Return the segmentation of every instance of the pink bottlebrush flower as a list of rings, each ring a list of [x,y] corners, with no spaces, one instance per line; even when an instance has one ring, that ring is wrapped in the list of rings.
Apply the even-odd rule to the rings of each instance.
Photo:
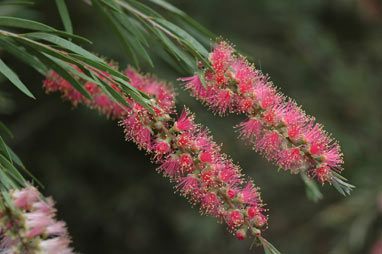
[[[202,197],[201,204],[201,209],[202,209],[204,213],[208,214],[215,215],[218,213],[219,207],[220,209],[222,205],[216,194],[212,192],[208,192]]]
[[[261,123],[259,119],[251,118],[248,121],[244,122],[241,123],[238,127],[240,132],[240,136],[247,139],[252,142],[253,142],[254,138],[259,136],[260,133],[262,128]]]
[[[250,218],[252,218],[256,215],[260,214],[260,211],[258,207],[256,206],[252,206],[248,208],[247,213]]]
[[[70,242],[70,240],[64,237],[55,237],[55,238],[44,240],[40,242],[41,252],[43,254],[71,254],[73,253],[71,248],[67,247]]]
[[[164,141],[161,141],[157,142],[154,146],[154,150],[157,154],[161,156],[170,152],[170,147],[168,143]]]
[[[23,189],[14,191],[12,194],[12,198],[14,199],[14,203],[15,207],[20,208],[26,209],[30,208],[33,204],[33,203],[39,199],[39,193],[34,187],[30,186],[27,187]]]
[[[198,179],[196,175],[194,174],[188,174],[187,176],[179,178],[178,183],[176,186],[176,188],[186,195],[190,194],[192,191],[194,194],[197,193],[196,197],[193,198],[195,199],[199,199],[199,192]]]
[[[240,229],[236,231],[236,235],[237,239],[242,240],[244,240],[246,237],[247,230],[243,229]]]
[[[253,184],[249,182],[238,194],[238,198],[239,202],[244,203],[249,205],[253,205],[257,204],[258,201],[257,196],[257,190],[259,189],[254,188]]]
[[[211,163],[212,161],[212,154],[210,152],[206,151],[207,152],[201,152],[203,153],[199,154],[199,158],[202,162]]]
[[[236,126],[242,138],[250,141],[256,150],[262,153],[266,158],[282,168],[290,170],[294,173],[305,171],[309,172],[321,182],[328,182],[337,181],[344,189],[353,187],[342,182],[335,175],[342,170],[342,154],[339,146],[323,129],[321,125],[316,123],[314,118],[306,115],[293,101],[280,93],[269,80],[268,76],[264,75],[241,56],[226,42],[218,41],[210,54],[209,60],[213,70],[205,69],[201,65],[198,75],[179,79],[185,83],[185,88],[190,91],[192,96],[197,98],[207,105],[215,112],[222,114],[227,112],[234,113],[245,113],[249,119]],[[312,172],[319,171],[321,163],[327,165],[325,172],[329,170],[325,176],[320,177],[323,172]],[[200,80],[204,81],[205,86]]]
[[[179,118],[174,124],[174,130],[180,132],[184,131],[188,131],[192,129],[190,128],[193,128],[192,121],[194,119],[190,119],[190,117],[189,113],[184,110],[183,110]]]
[[[236,165],[225,155],[220,152],[220,148],[212,139],[207,130],[194,123],[194,117],[189,110],[184,110],[178,119],[172,117],[175,112],[174,94],[165,83],[156,80],[150,77],[144,76],[129,68],[125,73],[130,79],[130,84],[143,92],[148,94],[155,105],[156,114],[152,114],[133,100],[126,98],[132,108],[124,108],[124,113],[118,116],[121,126],[125,129],[126,139],[134,142],[152,156],[154,162],[160,164],[158,170],[175,182],[176,189],[194,205],[199,205],[201,212],[217,217],[221,221],[225,221],[234,232],[245,223],[246,227],[241,231],[260,232],[258,228],[252,228],[255,223],[254,218],[247,216],[248,206],[257,207],[259,215],[263,212],[259,191],[252,183],[245,180],[240,172],[240,168]],[[96,104],[92,101],[82,99],[82,103],[107,115],[115,103],[111,101],[111,104]],[[211,91],[205,91],[198,76],[186,79],[199,95],[208,97]],[[230,54],[229,48],[221,48],[222,52],[214,56],[215,66],[223,71],[226,66],[219,67],[220,63],[224,63]],[[223,96],[221,100],[215,102],[221,106],[227,105],[229,111],[231,102],[236,100],[229,91],[229,101]],[[102,90],[89,86],[88,92],[94,97],[103,95]],[[57,78],[58,86],[50,85],[65,94],[68,87],[60,87],[61,81]],[[240,200],[236,197],[240,194]]]
[[[158,169],[160,172],[163,171],[165,176],[174,177],[179,176],[181,172],[181,165],[179,159],[176,155],[171,155],[166,159]]]
[[[37,228],[45,228],[49,225],[53,223],[53,218],[44,212],[38,210],[29,213],[25,213],[24,215],[26,219],[26,225],[27,227],[32,229]]]
[[[235,198],[238,192],[237,190],[233,188],[229,188],[227,191],[227,196],[232,199]]]
[[[184,172],[189,171],[193,168],[194,163],[193,159],[190,155],[186,153],[187,154],[182,154],[180,157],[180,164]]]
[[[192,142],[189,135],[184,133],[180,135],[177,140],[177,143],[181,146],[185,148],[190,148],[192,146]]]
[[[209,97],[209,100],[211,104],[216,105],[213,107],[216,107],[219,114],[222,115],[226,113],[226,112],[231,110],[233,97],[230,90],[226,89],[224,90],[218,90],[214,95]]]
[[[228,162],[219,170],[218,171],[218,180],[222,181],[223,182],[229,182],[234,186],[239,185],[241,182],[238,172],[239,171],[234,165],[230,165],[230,163]],[[220,166],[218,165],[216,166],[218,166],[217,168]]]
[[[28,186],[23,189],[10,191],[11,202],[15,208],[11,210],[6,201],[0,208],[0,228],[5,239],[13,239],[5,244],[1,244],[1,253],[14,253],[22,243],[23,249],[23,253],[34,253],[38,249],[41,253],[50,254],[57,254],[55,253],[70,254],[74,253],[69,246],[70,242],[64,221],[56,221],[54,203],[51,198],[43,199],[37,189],[31,186]]]
[[[253,223],[257,226],[255,227],[262,228],[265,224],[266,226],[267,221],[267,217],[264,215],[260,213],[256,215],[253,218]]]
[[[256,149],[261,151],[267,158],[272,158],[278,156],[278,154],[276,153],[279,149],[281,142],[281,138],[277,132],[270,132],[263,136],[258,140],[256,142]]]
[[[236,228],[241,226],[244,222],[244,220],[243,216],[240,212],[235,210],[236,211],[232,211],[229,215],[229,223],[232,228]]]
[[[61,221],[58,221],[50,225],[46,228],[46,232],[51,235],[57,235],[55,236],[64,235],[66,234],[66,226],[65,222]]]

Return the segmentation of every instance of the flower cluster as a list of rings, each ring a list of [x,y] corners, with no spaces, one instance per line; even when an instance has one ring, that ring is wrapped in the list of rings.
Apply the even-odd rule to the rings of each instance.
[[[95,100],[88,100],[73,89],[68,83],[52,71],[51,77],[44,82],[44,86],[47,92],[60,91],[65,99],[72,101],[73,105],[82,103],[92,108],[97,108],[100,112],[120,119],[120,125],[124,127],[126,139],[135,142],[139,148],[144,150],[151,155],[152,161],[160,165],[157,170],[175,182],[175,188],[194,205],[199,205],[202,213],[217,217],[220,222],[226,222],[230,231],[234,233],[238,239],[244,239],[248,233],[261,241],[261,229],[266,228],[267,218],[258,190],[251,181],[245,181],[240,168],[236,165],[224,154],[220,152],[220,147],[214,142],[209,134],[208,130],[194,123],[194,117],[189,110],[184,109],[180,116],[175,118],[174,92],[165,84],[149,76],[144,76],[129,68],[124,73],[130,80],[131,85],[150,96],[154,106],[155,114],[150,113],[145,107],[125,96],[126,101],[130,104],[132,108],[122,108],[109,98],[97,85],[87,82],[83,86]],[[116,91],[121,92],[118,88],[110,84]]]
[[[61,254],[71,254],[73,252],[69,245],[71,241],[68,235],[66,228],[65,223],[61,221],[57,221],[55,218],[56,209],[54,207],[54,201],[50,198],[43,198],[36,188],[31,186],[28,186],[20,190],[14,190],[7,194],[11,198],[6,203],[4,196],[1,198],[0,215],[0,233],[2,236],[0,247],[0,253],[15,254],[24,253]],[[9,201],[13,206],[7,206]]]
[[[217,42],[209,58],[212,70],[205,68],[201,65],[201,74],[186,78],[181,78],[185,83],[186,89],[190,90],[191,94],[209,106],[215,112],[222,115],[228,112],[245,114],[248,118],[237,126],[241,137],[253,144],[253,148],[281,168],[287,169],[294,173],[307,172],[313,177],[317,177],[320,183],[338,181],[338,174],[342,169],[342,154],[339,146],[323,129],[322,125],[316,123],[314,118],[306,115],[295,102],[281,94],[265,75],[248,63],[245,58],[237,54],[233,48],[227,42]]]

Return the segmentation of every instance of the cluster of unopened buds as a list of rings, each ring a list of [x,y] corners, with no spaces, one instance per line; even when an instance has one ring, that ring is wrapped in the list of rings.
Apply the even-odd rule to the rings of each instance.
[[[13,190],[5,195],[9,198],[5,199],[4,192],[2,196],[0,208],[0,253],[9,254],[21,254],[25,253],[32,254],[71,254],[73,252],[69,245],[71,241],[68,235],[66,227],[64,222],[55,220],[55,211],[53,199],[42,197],[40,192],[36,188],[31,186],[18,190]]]
[[[253,148],[261,153],[269,160],[273,162],[279,167],[295,173],[305,172],[322,183],[326,182],[344,184],[339,173],[342,169],[342,154],[339,146],[323,129],[322,125],[316,123],[314,118],[306,115],[302,109],[292,100],[279,92],[266,75],[264,75],[245,59],[241,56],[227,42],[217,42],[209,57],[211,67],[208,68],[199,63],[199,73],[194,76],[179,79],[184,82],[186,89],[190,90],[192,95],[200,100],[218,114],[235,113],[244,114],[249,118],[236,126],[242,138],[253,144]]]
[[[142,75],[132,69],[127,69],[124,73],[130,80],[129,84],[150,96],[155,114],[125,95],[118,86],[108,83],[112,88],[123,96],[131,107],[120,105],[114,101],[96,84],[78,78],[83,84],[88,93],[92,96],[93,100],[86,99],[68,83],[54,72],[50,72],[50,78],[45,80],[44,87],[47,92],[60,91],[64,99],[70,100],[74,106],[81,103],[91,108],[95,108],[101,113],[120,120],[120,125],[124,128],[127,140],[135,142],[139,148],[150,154],[153,162],[159,164],[158,170],[175,183],[175,188],[194,205],[199,205],[201,213],[217,217],[219,222],[226,222],[230,231],[235,234],[238,239],[245,239],[248,233],[263,243],[267,242],[261,235],[261,230],[265,229],[267,224],[267,218],[258,189],[251,181],[245,180],[241,173],[241,169],[230,160],[227,155],[221,153],[220,148],[212,139],[207,129],[194,123],[194,116],[188,109],[184,109],[180,116],[176,118],[174,94],[168,85],[149,76]]]

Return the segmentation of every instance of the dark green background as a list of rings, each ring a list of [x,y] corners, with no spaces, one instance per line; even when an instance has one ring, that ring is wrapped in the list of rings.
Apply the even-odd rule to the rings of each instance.
[[[382,193],[381,150],[381,130],[382,5],[380,1],[321,0],[235,0],[180,0],[172,2],[214,32],[228,39],[242,51],[253,57],[255,64],[268,74],[282,92],[295,99],[310,115],[314,115],[341,144],[345,161],[343,175],[357,187],[351,197],[345,198],[327,184],[322,188],[325,198],[316,204],[306,198],[304,185],[299,177],[277,169],[239,140],[231,128],[243,118],[238,116],[216,117],[183,91],[176,80],[180,75],[159,59],[155,59],[156,68],[152,69],[143,64],[141,70],[152,72],[174,84],[179,95],[177,105],[180,110],[185,104],[196,113],[196,121],[208,126],[217,142],[223,144],[223,150],[242,166],[243,172],[254,180],[261,190],[270,215],[269,228],[263,235],[283,253],[334,253],[369,253],[372,246],[381,236]],[[45,95],[41,87],[42,77],[29,68],[5,54],[0,50],[0,54],[16,71],[36,96],[37,100],[29,99],[4,80],[0,80],[0,118],[13,132],[16,138],[7,141],[15,150],[29,169],[46,185],[44,194],[53,196],[57,202],[58,216],[67,222],[76,250],[81,253],[262,253],[261,249],[249,250],[250,241],[241,242],[227,232],[224,225],[217,224],[216,219],[199,215],[196,208],[191,208],[185,199],[174,193],[171,183],[156,172],[148,157],[133,144],[124,141],[123,130],[113,121],[83,107],[73,109],[69,102],[63,103],[58,95]],[[75,32],[92,40],[95,45],[86,48],[120,62],[122,68],[129,63],[111,31],[93,9],[82,1],[67,1]],[[0,14],[32,18],[59,28],[63,28],[53,1],[39,1],[37,6],[21,9],[0,7]],[[378,191],[380,201],[378,209],[377,201]]]

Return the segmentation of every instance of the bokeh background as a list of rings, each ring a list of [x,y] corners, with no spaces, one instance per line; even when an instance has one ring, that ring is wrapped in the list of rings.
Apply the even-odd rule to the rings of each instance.
[[[331,253],[336,254],[359,253],[382,254],[382,193],[382,141],[382,88],[382,2],[377,0],[255,0],[224,1],[220,0],[174,0],[173,3],[215,33],[227,38],[243,52],[252,57],[257,67],[261,68],[282,91],[302,105],[308,114],[315,116],[342,145],[345,162],[343,175],[357,187],[350,197],[343,197],[329,184],[322,187],[324,198],[316,203],[307,199],[304,185],[299,177],[277,169],[239,140],[231,128],[241,120],[240,116],[216,117],[183,91],[176,80],[181,75],[158,58],[153,69],[143,64],[141,69],[173,82],[178,94],[178,109],[186,105],[196,112],[196,121],[208,126],[217,142],[223,144],[223,150],[242,166],[244,172],[260,187],[270,215],[269,228],[263,235],[283,253]],[[68,103],[63,103],[58,95],[45,95],[41,87],[43,77],[0,50],[0,56],[19,73],[21,78],[37,97],[37,101],[28,99],[0,76],[0,119],[14,132],[15,138],[7,141],[19,155],[25,164],[46,186],[44,194],[53,196],[57,202],[59,217],[67,222],[76,250],[80,253],[220,253],[264,253],[261,249],[249,249],[251,241],[241,242],[227,232],[214,218],[202,216],[174,191],[171,183],[156,172],[148,157],[132,143],[125,142],[122,129],[114,121],[105,119],[95,112],[82,107],[74,108]],[[85,48],[116,60],[124,67],[130,62],[110,30],[89,6],[80,1],[68,0],[75,32],[92,40],[94,44]],[[0,15],[10,15],[35,19],[58,28],[63,28],[53,1],[37,1],[37,5],[29,7],[0,7]]]

